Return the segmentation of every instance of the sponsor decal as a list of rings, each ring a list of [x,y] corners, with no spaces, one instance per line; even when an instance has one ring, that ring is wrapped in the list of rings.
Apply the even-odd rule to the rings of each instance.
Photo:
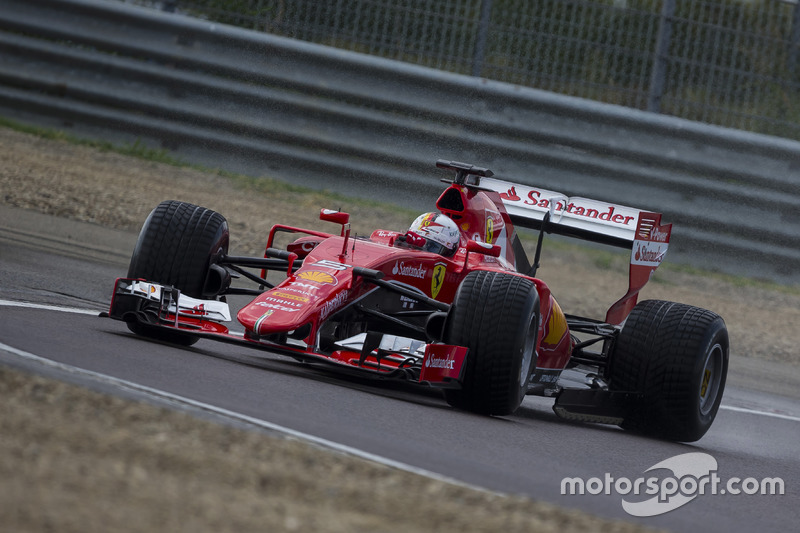
[[[547,335],[543,338],[542,343],[552,346],[558,345],[561,340],[568,332],[568,327],[565,315],[556,301],[552,299],[552,311],[549,318],[547,326]]]
[[[292,301],[288,301],[283,299],[274,297],[274,293],[272,293],[264,297],[261,301],[275,303],[285,305],[285,306],[302,307],[302,304],[297,303]]]
[[[306,303],[309,302],[309,298],[304,296],[300,296],[293,294],[289,294],[285,292],[280,291],[276,291],[272,293],[274,296],[287,299]],[[285,290],[290,290],[289,288]]]
[[[444,369],[453,370],[454,368],[455,361],[448,357],[442,357],[438,358],[433,354],[425,363],[428,368],[440,368]]]
[[[544,194],[538,190],[520,186],[520,190],[525,197],[519,196],[516,185],[504,192],[500,193],[501,199],[510,203],[521,203],[528,206],[544,209],[551,209],[551,204],[557,214],[567,214],[599,220],[617,225],[628,226],[635,222],[636,216],[629,214],[632,209],[583,198],[570,199],[561,194],[548,191]]]
[[[501,199],[512,202],[516,202],[522,199],[517,195],[516,191],[516,187],[512,187],[508,191],[504,193],[500,193]]]
[[[541,383],[557,383],[559,378],[559,376],[555,374],[549,374],[543,373],[538,381]]]
[[[396,262],[392,270],[392,275],[398,275],[420,279],[424,279],[426,277],[427,271],[423,264],[406,264],[403,262]]]
[[[531,383],[548,384],[555,384],[560,380],[561,369],[536,368],[531,377]]]
[[[634,242],[631,260],[631,265],[640,265],[658,267],[663,260],[667,251],[667,244],[655,244],[649,241],[643,241],[637,240]]]
[[[402,295],[401,294],[400,299],[400,300],[402,304],[402,308],[405,309],[414,309],[416,305],[417,301],[415,299]]]
[[[130,286],[131,293],[139,292],[144,293],[145,296],[159,298],[160,294],[159,287],[152,284],[135,281]]]
[[[668,242],[670,234],[670,231],[663,231],[661,227],[655,226],[651,232],[650,236],[650,240],[654,242]]]
[[[486,220],[486,238],[485,242],[491,244],[493,241],[493,232],[494,232],[493,228],[494,224],[491,215]]]
[[[337,281],[335,277],[329,273],[313,270],[308,271],[303,271],[298,273],[297,277],[302,279],[316,283],[327,284],[331,284],[336,285]]]
[[[341,307],[346,301],[349,295],[349,291],[345,289],[339,293],[330,300],[324,303],[321,310],[320,315],[320,319],[323,320],[327,318],[330,314]]]
[[[283,290],[289,290],[303,294],[309,294],[309,292],[305,292],[298,289],[304,289],[313,293],[317,292],[318,286],[311,284],[303,283],[295,281],[290,287],[283,287]]]
[[[437,383],[447,386],[448,383],[461,378],[461,373],[467,354],[467,348],[459,346],[436,344],[428,344],[425,349],[425,356],[420,375],[420,381],[431,383]]]
[[[315,295],[315,292],[318,287],[313,285],[307,284],[294,283],[290,286],[285,286],[280,288],[280,292],[290,292],[306,296],[306,297]],[[301,285],[304,288],[296,288]],[[306,299],[305,302],[310,300]]]
[[[446,272],[446,263],[437,263],[434,267],[431,282],[431,297],[435,299],[439,293],[444,283]]]
[[[536,368],[533,373],[530,380],[531,384],[543,384],[541,385],[555,384],[559,381],[562,369],[558,368],[554,369],[550,368]]]
[[[638,236],[640,239],[652,242],[669,243],[670,231],[666,226],[660,226],[653,224],[650,220],[643,219],[641,226],[639,229]]]
[[[299,309],[293,308],[283,305],[276,303],[267,303],[262,301],[256,303],[256,305],[267,308],[285,312],[296,312],[301,310]]]

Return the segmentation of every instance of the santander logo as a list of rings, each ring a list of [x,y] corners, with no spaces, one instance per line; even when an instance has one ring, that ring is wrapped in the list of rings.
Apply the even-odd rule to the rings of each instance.
[[[630,226],[636,222],[636,211],[630,208],[584,198],[569,198],[562,194],[549,191],[545,191],[519,186],[519,193],[516,186],[512,186],[504,192],[498,191],[501,198],[504,202],[515,203],[520,203],[533,209],[549,209],[553,208],[556,214],[566,214],[572,217],[581,217],[599,220],[604,222],[622,226]]]
[[[500,195],[501,199],[509,201],[518,201],[521,199],[516,193],[515,187],[513,186],[505,193],[501,192]]]
[[[440,368],[444,369],[453,370],[455,362],[454,360],[446,357],[438,358],[434,356],[427,361],[427,366],[431,368]]]
[[[656,248],[652,248],[648,241],[637,241],[635,244],[635,250],[632,264],[640,264],[656,266],[662,262],[666,253],[666,247],[662,248],[659,244]]]
[[[396,262],[392,270],[392,275],[398,275],[420,279],[424,279],[427,273],[427,269],[422,264],[416,265],[407,265],[403,262]]]

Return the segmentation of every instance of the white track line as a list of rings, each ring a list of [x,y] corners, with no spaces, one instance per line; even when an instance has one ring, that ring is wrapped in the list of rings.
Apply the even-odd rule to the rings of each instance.
[[[5,306],[18,307],[47,310],[71,313],[83,314],[97,316],[100,311],[95,311],[77,308],[48,305],[6,300],[0,300],[0,307]],[[720,409],[749,414],[774,418],[791,421],[800,422],[800,417],[771,412],[732,406],[726,405],[720,405]],[[153,392],[164,395],[164,397],[170,397],[169,393],[158,391],[144,387],[140,390],[145,391]],[[291,435],[293,431],[286,428],[281,429],[276,426],[275,428],[271,428]],[[203,403],[203,409],[213,410],[222,414],[218,409],[211,406],[206,406]],[[292,435],[312,441],[317,437],[307,436]],[[94,374],[94,373],[74,367],[68,367],[68,365],[62,365],[62,366],[88,373]],[[0,347],[8,351],[15,350],[0,343]],[[192,400],[184,399],[180,399],[179,401],[193,405]],[[262,424],[270,424],[260,420],[258,423],[254,422],[249,422],[266,427]],[[236,415],[235,413],[231,413],[234,418],[239,418],[244,420],[243,415]],[[50,361],[31,354],[27,354],[34,358],[41,359],[45,361]],[[335,448],[334,443],[324,444],[323,445]],[[109,376],[104,376],[110,380],[113,380],[117,379]],[[140,386],[130,383],[135,387],[140,387]],[[104,375],[98,374],[95,375],[99,377]],[[55,365],[61,365],[58,363],[53,362]],[[346,452],[350,454],[355,452]],[[409,466],[407,464],[408,468],[414,468]],[[195,406],[200,407],[200,405]],[[128,382],[120,382],[124,383]]]
[[[34,362],[72,374],[81,376],[126,390],[136,392],[152,398],[163,400],[188,406],[261,428],[278,432],[297,439],[379,464],[446,483],[482,492],[503,495],[502,493],[467,483],[420,468],[371,453],[283,426],[180,396],[132,382],[55,361],[0,343],[0,350]],[[48,309],[53,306],[42,306],[38,308]],[[5,305],[4,301],[0,300],[0,306]],[[63,311],[63,308],[55,308]],[[66,312],[78,312],[74,310]]]
[[[70,307],[64,307],[51,305],[39,304],[18,301],[0,300],[0,306],[29,308],[36,309],[49,310],[69,313],[90,315],[97,316],[100,311],[96,311]]]
[[[492,492],[480,487],[468,484],[433,472],[396,461],[342,444],[266,421],[231,411],[184,397],[107,375],[61,363],[0,343],[0,350],[69,373],[79,375],[124,389],[141,393],[151,397],[186,405],[265,429],[276,431],[292,437],[380,464],[440,481],[484,492]]]
[[[720,409],[749,414],[764,416],[786,420],[800,422],[800,417],[771,412],[738,407],[725,405],[720,405]]]

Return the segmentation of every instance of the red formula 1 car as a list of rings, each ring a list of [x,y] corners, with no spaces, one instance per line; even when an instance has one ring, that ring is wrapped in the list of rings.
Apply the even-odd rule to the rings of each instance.
[[[153,210],[143,226],[131,260],[128,277],[116,281],[109,317],[122,320],[137,334],[187,345],[202,337],[233,342],[384,379],[401,379],[441,388],[449,405],[489,416],[513,414],[527,393],[555,398],[554,412],[567,419],[616,424],[670,440],[691,441],[702,438],[716,416],[726,380],[729,346],[725,322],[713,312],[682,304],[653,300],[637,303],[638,293],[662,261],[670,239],[671,225],[662,225],[660,214],[496,180],[490,170],[452,161],[439,161],[436,166],[455,172],[455,177],[436,203],[437,211],[419,217],[407,233],[377,229],[367,239],[350,236],[349,214],[322,209],[319,219],[341,225],[336,234],[276,224],[270,232],[264,257],[236,257],[228,254],[229,230],[224,216],[208,209],[177,201],[165,201]],[[604,321],[565,314],[536,272],[545,233],[559,234],[631,249],[628,292],[609,308]],[[514,226],[539,229],[535,258],[531,267]],[[233,329],[227,295],[249,295],[251,300],[238,311]],[[267,270],[286,274],[277,286],[267,281]],[[232,287],[232,277],[254,281],[253,288]],[[279,235],[289,243],[279,249],[274,247]]]

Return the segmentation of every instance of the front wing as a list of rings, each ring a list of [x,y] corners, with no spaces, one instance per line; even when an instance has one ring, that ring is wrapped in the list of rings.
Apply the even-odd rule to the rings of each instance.
[[[186,338],[204,338],[266,350],[307,362],[324,363],[347,373],[363,376],[410,381],[441,388],[457,389],[461,387],[468,350],[464,347],[435,343],[431,344],[385,335],[372,342],[368,334],[363,334],[336,344],[333,352],[323,353],[301,341],[287,338],[282,342],[248,337],[245,332],[232,331],[224,324],[231,321],[230,309],[226,302],[193,298],[181,293],[178,289],[138,279],[120,278],[116,280],[108,317]]]

